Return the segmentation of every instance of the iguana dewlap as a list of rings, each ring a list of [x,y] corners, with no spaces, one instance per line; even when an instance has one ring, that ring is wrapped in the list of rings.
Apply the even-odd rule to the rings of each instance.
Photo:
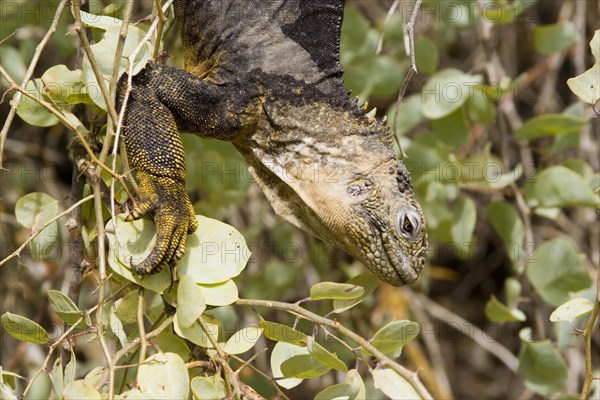
[[[157,225],[157,241],[149,256],[133,268],[140,274],[150,273],[165,265],[173,264],[184,255],[187,235],[198,228],[193,208],[185,188],[186,172],[180,131],[192,132],[202,137],[231,141],[247,161],[252,174],[279,215],[296,226],[351,253],[382,280],[397,286],[415,281],[424,264],[427,238],[422,210],[415,198],[407,169],[395,158],[391,134],[384,124],[367,115],[350,99],[342,81],[343,70],[339,62],[339,43],[344,1],[294,0],[245,1],[228,0],[175,0],[175,10],[181,32],[185,59],[185,70],[150,63],[134,78],[125,116],[123,135],[130,163],[139,185],[137,204],[128,217],[135,220],[149,213]],[[121,77],[117,106],[122,102],[127,77]]]

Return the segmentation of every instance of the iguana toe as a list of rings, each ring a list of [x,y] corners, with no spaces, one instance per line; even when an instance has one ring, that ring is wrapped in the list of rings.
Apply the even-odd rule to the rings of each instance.
[[[186,247],[188,233],[195,231],[198,225],[192,205],[183,183],[170,178],[145,175],[138,174],[139,185],[138,194],[141,200],[128,217],[130,216],[135,219],[137,215],[147,213],[151,209],[156,228],[156,241],[149,255],[141,263],[131,263],[132,269],[140,275],[159,272],[165,264],[172,264],[183,257]],[[147,200],[156,199],[155,203]]]

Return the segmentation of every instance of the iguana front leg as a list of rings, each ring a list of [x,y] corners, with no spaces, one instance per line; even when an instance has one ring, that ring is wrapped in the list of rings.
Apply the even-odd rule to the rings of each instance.
[[[220,95],[221,89],[182,70],[150,63],[142,72],[132,78],[132,87],[129,97],[124,118],[123,135],[128,157],[138,183],[137,203],[126,219],[133,220],[148,215],[152,216],[156,225],[157,237],[154,247],[148,257],[140,263],[132,264],[132,268],[139,274],[155,273],[166,264],[172,264],[184,255],[187,235],[198,228],[194,210],[185,187],[186,171],[183,147],[179,133],[180,129],[199,132],[204,136],[215,136],[231,128],[232,122],[224,117],[227,108]],[[120,79],[116,105],[120,108],[126,88],[127,75]]]

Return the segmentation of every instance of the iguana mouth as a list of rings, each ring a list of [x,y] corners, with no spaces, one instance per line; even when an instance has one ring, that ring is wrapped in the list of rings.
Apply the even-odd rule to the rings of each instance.
[[[427,239],[426,235],[413,242],[408,242],[387,230],[384,224],[371,218],[372,226],[374,227],[373,232],[379,238],[376,249],[367,253],[367,257],[369,269],[381,279],[394,286],[401,286],[412,283],[418,278],[419,272],[423,269],[425,258],[425,251],[427,247]]]

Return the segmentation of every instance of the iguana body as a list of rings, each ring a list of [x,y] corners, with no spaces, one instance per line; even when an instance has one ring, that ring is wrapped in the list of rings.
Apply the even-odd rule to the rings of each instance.
[[[381,279],[394,285],[413,282],[423,266],[427,243],[422,211],[415,199],[408,174],[403,164],[395,159],[391,135],[383,124],[368,116],[350,100],[341,80],[343,71],[339,61],[339,43],[344,1],[292,0],[247,1],[225,0],[175,0],[175,9],[182,36],[186,71],[151,63],[135,77],[126,112],[124,135],[127,153],[139,184],[137,204],[129,218],[134,219],[150,213],[156,222],[158,234],[156,244],[146,261],[132,266],[139,274],[148,273],[165,264],[171,264],[184,255],[187,234],[197,229],[196,220],[185,186],[186,176],[183,151],[179,131],[193,132],[202,137],[231,141],[247,161],[252,174],[279,215],[304,230],[353,254]],[[122,77],[118,99],[122,99],[125,81]]]

